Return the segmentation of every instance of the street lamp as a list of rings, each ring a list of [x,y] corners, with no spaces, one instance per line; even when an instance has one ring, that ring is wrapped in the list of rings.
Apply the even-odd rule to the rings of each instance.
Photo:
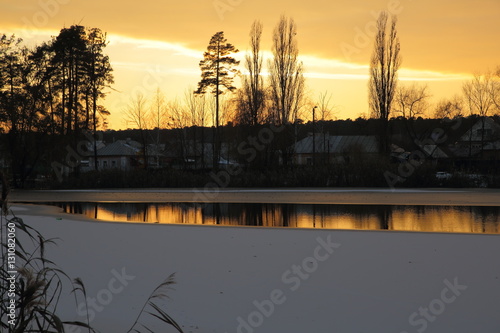
[[[315,150],[316,152],[315,145],[315,110],[317,107],[318,106],[314,106],[312,110],[312,117],[313,115],[312,124],[312,131],[313,149],[313,153],[312,160],[313,168],[315,165]]]

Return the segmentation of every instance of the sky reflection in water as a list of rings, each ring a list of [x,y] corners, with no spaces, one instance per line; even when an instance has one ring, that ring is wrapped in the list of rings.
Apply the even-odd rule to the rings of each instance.
[[[110,221],[185,224],[239,226],[285,227],[298,228],[352,229],[363,230],[386,230],[436,232],[481,233],[500,234],[500,207],[440,206],[403,206],[381,205],[326,205],[292,204],[230,203],[212,203],[208,204],[186,203],[57,203],[68,213],[79,213],[91,218]]]

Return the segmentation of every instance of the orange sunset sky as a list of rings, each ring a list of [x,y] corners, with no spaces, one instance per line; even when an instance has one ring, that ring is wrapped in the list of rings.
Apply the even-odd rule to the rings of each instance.
[[[373,44],[375,19],[381,9],[397,15],[403,62],[399,75],[402,85],[416,81],[428,85],[432,97],[431,102],[460,93],[463,82],[476,72],[484,72],[500,65],[500,0],[327,0],[290,1],[238,0],[155,1],[107,0],[0,0],[0,33],[15,34],[29,45],[50,39],[63,27],[79,24],[89,27],[97,27],[108,33],[109,44],[106,50],[114,69],[115,83],[104,104],[112,114],[108,120],[110,129],[127,128],[122,113],[131,96],[139,92],[149,96],[159,87],[168,99],[181,98],[188,89],[194,90],[200,77],[199,62],[211,36],[218,31],[224,31],[227,39],[242,51],[248,50],[248,35],[252,23],[256,18],[264,24],[262,50],[270,51],[272,30],[282,14],[295,18],[298,30],[298,43],[306,74],[308,92],[313,100],[323,91],[332,93],[332,102],[336,107],[336,118],[354,118],[369,113],[367,96],[368,66]]]

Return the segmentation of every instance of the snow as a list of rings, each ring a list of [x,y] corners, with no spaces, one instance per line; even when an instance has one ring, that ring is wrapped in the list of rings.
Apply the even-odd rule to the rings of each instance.
[[[368,193],[456,193],[465,192],[468,190],[436,189],[419,189],[411,188],[407,189],[403,188],[398,189],[382,188],[362,188],[358,189],[348,188],[256,188],[219,188],[219,191],[226,193],[259,193],[263,192],[280,193],[349,193],[353,192]],[[118,192],[125,193],[192,193],[196,190],[185,188],[146,188],[142,189],[137,189],[82,189],[60,190],[52,190],[49,192],[59,193],[114,193]],[[34,193],[39,192],[43,193],[44,190],[37,191],[33,190]]]
[[[207,202],[230,203],[280,203],[315,204],[352,204],[375,205],[413,205],[498,206],[500,202],[500,189],[396,189],[366,188],[362,189],[342,188],[327,189],[321,188],[310,188],[268,189],[264,188],[250,189],[209,187],[198,189],[132,189],[126,190],[118,189],[96,190],[69,190],[57,191],[47,190],[31,191],[15,190],[10,193],[10,202],[141,202],[150,203],[173,202]]]
[[[77,216],[60,213],[57,208],[14,204],[16,214],[48,238],[57,237],[61,239],[57,246],[48,249],[47,256],[72,277],[80,277],[84,281],[88,297],[95,298],[92,325],[102,332],[124,332],[130,327],[143,303],[154,288],[170,274],[175,272],[177,283],[163,307],[183,328],[186,333],[255,333],[420,332],[497,332],[500,325],[500,264],[496,257],[500,250],[500,235],[451,234],[263,228],[96,222]],[[84,319],[77,314],[73,297],[61,299],[60,314],[65,320]],[[173,328],[167,327],[156,332],[175,332]]]

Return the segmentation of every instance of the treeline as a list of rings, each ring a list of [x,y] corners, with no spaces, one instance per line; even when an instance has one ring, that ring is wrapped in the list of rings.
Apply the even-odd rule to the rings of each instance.
[[[160,142],[165,142],[170,153],[174,152],[175,160],[172,165],[166,165],[160,168],[135,168],[131,170],[108,169],[73,175],[61,182],[53,181],[50,186],[58,188],[197,187],[202,188],[208,184],[216,183],[218,187],[281,187],[308,186],[331,187],[386,187],[390,185],[385,176],[387,172],[396,175],[404,174],[404,179],[392,185],[399,187],[475,187],[479,186],[500,187],[500,178],[497,174],[498,162],[473,158],[451,158],[437,159],[426,156],[411,173],[407,174],[406,161],[388,157],[383,154],[365,154],[354,149],[335,154],[343,158],[343,162],[334,162],[317,150],[315,165],[284,164],[279,161],[281,144],[292,132],[299,141],[321,128],[323,132],[336,136],[375,136],[380,128],[381,119],[355,119],[322,121],[288,125],[281,131],[275,132],[271,141],[264,136],[259,137],[259,133],[269,133],[270,126],[261,125],[255,126],[232,124],[219,127],[220,133],[224,140],[223,156],[240,165],[221,165],[219,169],[213,169],[208,158],[204,167],[199,164],[193,170],[193,164],[188,162],[192,157],[187,153],[194,137],[201,139],[200,134],[204,133],[207,144],[211,144],[214,128],[185,127],[181,129],[157,129],[142,131],[135,129],[117,131],[109,130],[97,134],[106,142],[129,139],[140,141],[141,136],[160,137]],[[418,118],[411,120],[400,117],[391,119],[389,123],[391,142],[412,153],[421,153],[421,143],[430,141],[438,128],[441,137],[447,139],[439,146],[445,149],[459,140],[480,118],[476,116],[454,119],[430,119]],[[437,172],[448,172],[452,177],[445,179],[436,177]],[[415,141],[408,134],[408,127],[417,135]],[[500,117],[492,117],[497,123]]]
[[[250,49],[241,63],[233,58],[238,49],[227,41],[222,30],[212,36],[200,62],[201,77],[197,89],[189,88],[182,99],[166,100],[159,89],[151,99],[141,95],[132,96],[125,110],[110,110],[122,112],[127,125],[138,130],[144,163],[142,167],[148,171],[148,149],[158,150],[162,145],[174,143],[180,151],[178,155],[185,159],[189,147],[200,145],[202,159],[206,145],[211,145],[210,161],[202,161],[202,167],[210,165],[216,170],[224,156],[222,149],[238,149],[229,145],[254,137],[264,127],[278,126],[282,129],[269,144],[258,144],[260,156],[252,161],[250,168],[264,170],[273,166],[278,159],[283,169],[293,168],[293,144],[305,136],[304,131],[321,134],[340,135],[344,132],[353,133],[344,126],[365,127],[358,134],[377,136],[381,159],[389,159],[395,131],[393,124],[398,121],[405,126],[397,132],[404,146],[413,149],[418,134],[423,132],[420,120],[431,115],[443,119],[462,118],[469,115],[492,116],[500,110],[500,69],[484,74],[478,74],[464,84],[461,94],[440,101],[435,107],[429,104],[430,93],[425,85],[400,85],[398,74],[402,58],[396,18],[382,12],[379,16],[370,65],[370,77],[367,88],[369,92],[369,113],[354,123],[328,122],[334,115],[330,92],[323,92],[313,97],[306,94],[304,72],[304,66],[299,57],[296,22],[292,19],[282,16],[272,31],[272,55],[265,64],[261,44],[264,26],[256,20],[250,29],[249,40]],[[93,169],[98,171],[96,147],[99,129],[104,127],[109,112],[101,103],[113,81],[113,71],[108,56],[104,53],[107,43],[106,34],[99,29],[75,25],[64,29],[49,41],[29,48],[14,36],[0,36],[0,126],[3,169],[7,169],[16,186],[22,186],[28,177],[34,178],[37,174],[50,175],[53,163],[66,164],[77,178],[80,170],[77,163],[73,166],[63,162],[69,154],[83,156],[82,148],[95,154]],[[79,146],[80,142],[94,143],[94,148]],[[175,130],[166,136],[161,135],[162,129]],[[239,77],[241,85],[238,89],[233,80]],[[304,124],[307,119],[313,119],[309,124]]]
[[[22,40],[15,37],[3,35],[0,41],[0,119],[3,131],[8,132],[37,131],[48,131],[52,134],[68,134],[97,128],[109,113],[100,103],[105,94],[105,88],[113,83],[112,70],[108,56],[103,52],[107,44],[106,34],[97,28],[88,28],[77,25],[61,30],[58,36],[53,37],[51,41],[30,48],[22,45]]]
[[[107,88],[113,81],[112,69],[108,56],[103,53],[107,43],[106,34],[97,28],[88,28],[79,25],[75,25],[63,30],[49,41],[33,47],[24,46],[22,40],[13,36],[1,35],[0,40],[0,131],[7,134],[2,141],[3,157],[7,154],[12,172],[18,174],[15,178],[23,182],[47,150],[76,142],[84,131],[96,131],[99,126],[105,123],[108,112],[101,103]]]

